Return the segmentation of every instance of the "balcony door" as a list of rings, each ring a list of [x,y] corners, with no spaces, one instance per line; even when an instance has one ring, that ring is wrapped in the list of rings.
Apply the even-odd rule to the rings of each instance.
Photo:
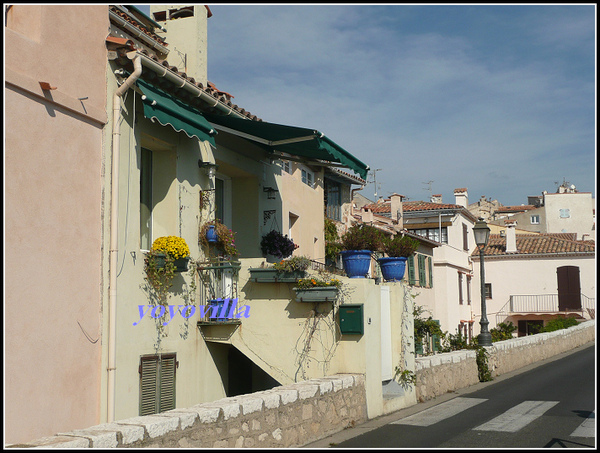
[[[558,294],[558,299],[559,311],[577,310],[581,310],[581,299],[580,276],[580,269],[576,266],[563,266],[557,268]]]

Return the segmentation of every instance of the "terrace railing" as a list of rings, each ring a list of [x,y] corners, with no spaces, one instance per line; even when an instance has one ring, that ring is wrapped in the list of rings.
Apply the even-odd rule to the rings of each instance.
[[[595,318],[595,298],[591,298],[583,294],[580,294],[581,306],[576,308],[568,307],[561,307],[559,303],[559,294],[545,294],[543,295],[511,295],[508,301],[496,315],[496,319],[497,323],[504,321],[509,316],[513,314],[542,313],[580,313],[584,317],[587,312],[590,318]]]

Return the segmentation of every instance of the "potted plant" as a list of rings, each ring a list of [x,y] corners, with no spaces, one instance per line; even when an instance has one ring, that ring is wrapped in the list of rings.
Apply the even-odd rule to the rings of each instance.
[[[184,272],[188,270],[188,265],[190,257],[190,253],[189,248],[186,242],[183,238],[175,236],[164,236],[156,239],[152,245],[149,256],[154,262],[155,266],[159,269],[164,268],[168,260],[173,262],[175,272]]]
[[[384,233],[372,225],[360,224],[356,224],[351,227],[348,230],[341,238],[342,251],[340,253],[342,257],[343,266],[346,273],[349,278],[363,278],[368,274],[370,266],[372,252],[381,250]]]
[[[213,247],[221,255],[228,260],[234,260],[239,254],[235,244],[235,233],[217,219],[212,221],[207,222],[200,227],[199,234],[199,244],[204,247],[210,249],[209,245]]]
[[[408,236],[400,235],[395,235],[393,238],[385,237],[383,241],[383,250],[387,257],[380,258],[377,260],[382,272],[383,278],[387,281],[401,281],[405,272],[407,258],[411,256],[417,249],[419,245],[419,241]]]
[[[310,264],[310,259],[303,256],[295,256],[287,260],[283,260],[273,264],[271,267],[249,268],[251,280],[255,282],[294,282],[304,277]]]
[[[263,236],[260,244],[262,253],[267,256],[271,255],[277,258],[282,259],[289,257],[299,246],[294,243],[290,238],[275,230],[271,230],[270,232]]]
[[[300,302],[319,302],[334,301],[337,297],[341,283],[340,281],[334,278],[332,279],[320,279],[312,277],[310,278],[300,279],[294,289],[296,293],[296,300]]]

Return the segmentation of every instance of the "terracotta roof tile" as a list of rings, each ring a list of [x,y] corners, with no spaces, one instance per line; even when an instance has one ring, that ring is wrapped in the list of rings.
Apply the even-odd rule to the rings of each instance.
[[[541,234],[537,235],[531,234],[517,234],[516,237],[517,254],[544,254],[567,253],[595,253],[595,241],[577,241],[561,237],[561,234]],[[485,256],[516,255],[513,253],[506,253],[506,237],[492,234],[487,245],[484,250]],[[472,255],[474,257],[479,257],[479,251],[477,248]]]

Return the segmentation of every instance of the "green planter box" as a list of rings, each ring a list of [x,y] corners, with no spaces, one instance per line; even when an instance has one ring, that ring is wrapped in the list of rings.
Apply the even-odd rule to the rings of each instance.
[[[280,272],[275,269],[269,268],[250,268],[250,280],[259,283],[292,283],[296,282],[300,279],[305,277],[305,271],[284,272]]]
[[[338,288],[334,286],[329,287],[318,287],[303,289],[294,288],[296,295],[296,300],[299,302],[330,302],[334,301],[337,297],[338,293]]]

